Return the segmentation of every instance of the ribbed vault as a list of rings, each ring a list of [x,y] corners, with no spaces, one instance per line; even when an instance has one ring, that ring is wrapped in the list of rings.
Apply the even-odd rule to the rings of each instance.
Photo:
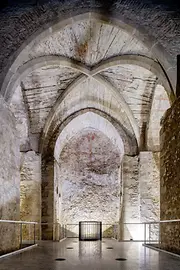
[[[46,151],[53,138],[53,145],[64,122],[79,111],[89,108],[102,112],[114,119],[131,138],[134,137],[139,147],[145,149],[145,139],[148,129],[153,101],[160,86],[162,85],[165,98],[173,100],[173,92],[171,84],[164,70],[147,45],[133,32],[125,25],[115,22],[107,22],[96,14],[91,13],[90,17],[86,15],[77,17],[73,20],[65,21],[57,24],[44,31],[28,44],[18,56],[11,68],[11,74],[8,75],[8,80],[5,80],[1,92],[12,105],[17,101],[19,88],[21,88],[24,104],[29,121],[29,134],[36,139],[39,146],[36,151]],[[26,118],[19,113],[18,117]]]

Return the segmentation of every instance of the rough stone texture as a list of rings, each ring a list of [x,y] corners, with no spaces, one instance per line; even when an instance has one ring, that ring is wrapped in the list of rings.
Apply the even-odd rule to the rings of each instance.
[[[58,160],[61,152],[64,147],[72,137],[73,137],[83,129],[92,128],[101,132],[110,139],[111,143],[118,149],[121,154],[121,158],[123,157],[124,153],[124,145],[122,139],[119,134],[117,130],[112,123],[111,124],[108,120],[101,116],[90,111],[78,116],[75,118],[71,120],[67,126],[63,129],[58,138],[56,142],[54,154],[55,159]]]
[[[15,92],[12,98],[10,106],[11,111],[13,112],[16,118],[16,128],[18,132],[18,135],[20,143],[20,147],[21,151],[29,149],[30,145],[29,136],[29,127],[28,112],[26,107],[25,106],[24,98],[23,97],[23,93],[21,87],[19,87],[21,86],[17,87]]]
[[[122,125],[130,131],[133,127],[137,139],[141,146],[145,139],[144,131],[148,124],[150,119],[150,115],[153,99],[153,109],[155,102],[157,105],[160,94],[153,95],[160,89],[161,95],[166,97],[168,103],[168,98],[163,87],[159,87],[155,92],[157,77],[150,71],[144,68],[126,64],[108,68],[108,63],[105,71],[101,72],[98,78],[95,76],[90,77],[86,76],[83,81],[76,82],[81,73],[71,68],[52,66],[47,66],[32,72],[27,77],[22,80],[21,84],[22,92],[19,85],[18,86],[11,102],[16,115],[19,117],[19,129],[21,130],[26,127],[23,139],[29,140],[26,135],[28,130],[27,123],[27,118],[26,114],[28,114],[30,131],[33,134],[38,134],[42,132],[44,126],[48,123],[50,115],[54,113],[54,117],[58,117],[57,112],[62,106],[65,112],[68,112],[67,106],[70,101],[72,103],[71,107],[75,107],[76,111],[82,107],[74,106],[75,102],[74,98],[84,99],[91,99],[91,104],[89,100],[88,106],[94,106],[95,98],[98,100],[98,108],[103,109],[102,106],[106,107],[107,112],[109,108],[114,111],[110,113],[114,116],[117,109],[120,112],[118,118]],[[157,133],[153,134],[152,129],[155,126],[150,122],[148,137],[149,142],[148,145],[149,149],[159,147],[159,140],[153,136],[158,137],[159,125],[159,118],[158,116],[156,126]],[[68,89],[74,83],[75,90],[72,89],[67,97]],[[25,110],[21,95],[23,94],[26,110]],[[75,98],[72,93],[78,89]],[[92,89],[96,89],[96,93],[93,93]],[[152,111],[155,115],[157,109]],[[18,105],[18,93],[20,101]],[[163,107],[160,109],[163,114]],[[103,78],[103,83],[99,80]],[[119,100],[118,105],[116,100]],[[128,113],[126,108],[128,106]],[[158,110],[159,115],[161,115]]]
[[[91,17],[86,20],[69,22],[69,25],[64,26],[61,30],[60,27],[52,33],[49,32],[45,38],[37,37],[30,45],[26,53],[27,59],[23,59],[23,61],[32,59],[40,56],[49,55],[59,55],[68,57],[84,63],[88,66],[93,66],[101,61],[109,58],[113,56],[124,54],[140,54],[150,56],[152,56],[151,52],[148,49],[144,44],[133,35],[122,29],[117,26],[106,23],[104,23],[100,20],[94,19]]]
[[[32,133],[39,133],[41,132],[49,113],[59,96],[61,96],[64,91],[72,82],[74,80],[78,77],[79,73],[71,69],[63,67],[45,67],[34,72],[27,76],[25,80],[22,81],[23,86],[23,90],[24,98],[28,111],[31,130]]]
[[[123,157],[122,170],[123,185],[122,204],[120,224],[120,239],[125,240],[144,240],[144,227],[140,224],[136,224],[135,223],[157,221],[159,220],[160,210],[160,183],[159,166],[160,160],[159,153],[145,152],[140,152],[139,156],[131,157],[126,155]],[[154,240],[158,233],[158,228],[155,226],[151,228],[151,233],[150,238]],[[127,224],[129,223],[134,223],[134,224]],[[148,233],[149,228],[147,228]]]
[[[19,220],[20,193],[20,176],[19,172],[20,166],[20,158],[19,145],[17,133],[16,128],[16,122],[15,118],[1,98],[0,101],[0,140],[1,144],[0,151],[0,205],[0,219],[9,220]],[[18,248],[19,244],[18,234],[19,232],[19,225],[9,224],[4,224],[0,223],[0,234],[1,238],[0,245],[0,253],[7,252]]]
[[[32,151],[30,151],[26,153],[22,153],[21,160],[21,170],[20,193],[20,217],[22,221],[30,221],[37,222],[41,223],[41,156]],[[33,225],[23,225],[23,240],[29,240],[29,236],[32,240],[33,236],[33,229],[34,229]],[[40,240],[40,235],[39,226],[36,230],[36,238]]]
[[[53,119],[50,119],[48,124],[46,133],[44,135],[47,144],[50,136],[52,143],[52,137],[53,135],[57,136],[59,132],[59,126],[67,119],[71,116],[70,120],[72,120],[72,115],[80,111],[88,108],[89,111],[92,108],[100,112],[103,112],[112,117],[120,123],[122,128],[126,134],[126,138],[130,136],[134,136],[134,132],[131,124],[123,108],[120,96],[115,91],[113,92],[109,91],[108,87],[98,82],[92,78],[89,78],[79,84],[70,91],[58,105],[54,110],[55,112]],[[125,137],[122,131],[122,138]],[[57,134],[51,134],[54,132]]]
[[[53,213],[54,205],[54,157],[49,154],[47,157],[42,159],[42,190],[41,188],[42,194],[42,217],[41,219],[42,223],[47,223],[42,226],[42,239],[45,240],[52,240],[53,238],[53,227],[52,225],[54,221],[54,211]]]
[[[120,227],[120,239],[125,240],[131,240],[129,239],[139,240],[139,229],[137,226],[133,226],[129,224],[124,224],[123,226],[123,223],[135,223],[140,221],[140,210],[139,189],[139,163],[138,156],[133,157],[125,155],[123,158],[122,167],[123,188],[122,197],[121,199],[123,203],[122,204],[121,212]]]
[[[176,55],[179,51],[179,20],[176,12],[168,11],[165,6],[152,6],[151,0],[143,3],[138,0],[114,1],[112,8],[104,17],[91,13],[77,17],[71,16],[102,6],[96,1],[58,1],[46,2],[42,5],[19,8],[7,9],[0,12],[0,85],[4,83],[2,93],[7,99],[11,96],[5,86],[9,86],[10,91],[15,91],[11,101],[11,108],[17,119],[17,128],[22,152],[33,148],[31,143],[35,144],[37,150],[40,134],[44,141],[44,152],[42,168],[42,221],[51,223],[59,220],[59,207],[57,201],[59,194],[56,174],[54,178],[54,161],[53,154],[55,142],[60,132],[77,113],[81,114],[83,110],[94,110],[121,127],[119,134],[122,138],[126,150],[126,143],[137,149],[138,142],[141,149],[158,150],[159,144],[158,137],[160,118],[169,105],[167,97],[163,92],[164,88],[157,86],[157,76],[150,71],[154,68],[149,64],[147,68],[138,67],[131,61],[126,61],[125,65],[117,65],[111,66],[111,61],[107,62],[102,72],[100,62],[114,56],[125,54],[137,55],[141,54],[153,58],[151,63],[158,60],[175,86],[176,62]],[[125,211],[123,215],[125,220],[132,219],[137,221],[140,217],[138,196],[137,190],[140,185],[137,179],[138,163],[137,157],[128,157],[129,161],[124,167],[127,172],[123,196]],[[13,155],[8,156],[11,152],[5,143],[1,150],[5,152],[9,159],[4,168],[14,168],[12,159]],[[64,65],[62,59],[55,65],[53,61],[48,62],[44,55],[54,57],[62,56],[67,58]],[[44,229],[43,238],[52,239],[52,225]],[[43,66],[31,64],[40,61],[41,57],[45,60]],[[21,71],[28,66],[28,72],[23,78]],[[109,15],[115,18],[116,16],[123,21],[113,20],[109,21]],[[62,23],[56,24],[65,17],[70,18]],[[128,154],[137,154],[137,151],[124,152]],[[17,72],[17,80],[10,78]],[[159,97],[166,98],[164,102],[159,101]],[[8,138],[10,131],[8,136],[4,135],[2,142]],[[154,166],[152,160],[149,170]],[[32,57],[34,62],[27,63]],[[25,117],[27,112],[29,120]],[[53,208],[57,203],[57,209]],[[134,237],[134,231],[130,236]],[[130,24],[125,26],[124,22]],[[143,32],[140,26],[144,27]],[[7,77],[4,77],[9,70]],[[164,50],[160,45],[164,45]],[[4,178],[4,170],[2,174]]]
[[[29,115],[30,127],[32,133],[37,133],[41,132],[50,112],[59,98],[62,97],[61,104],[59,106],[67,107],[68,103],[71,102],[73,107],[76,101],[73,98],[85,99],[90,99],[88,106],[93,106],[92,103],[96,98],[98,103],[107,107],[106,112],[110,107],[113,111],[117,110],[121,112],[119,117],[124,125],[128,130],[131,130],[127,117],[123,110],[122,102],[120,102],[120,95],[118,98],[118,92],[123,96],[134,116],[137,121],[137,125],[141,128],[146,119],[151,107],[151,97],[156,78],[151,72],[141,68],[137,71],[135,66],[122,67],[124,66],[113,69],[107,69],[105,73],[100,74],[105,78],[104,85],[96,80],[96,78],[92,78],[86,77],[82,83],[80,80],[79,85],[74,86],[75,89],[66,97],[65,93],[66,93],[69,85],[75,82],[80,72],[75,72],[73,69],[60,67],[45,67],[33,72],[22,81],[24,99],[27,109]],[[114,85],[117,92],[110,89],[111,85]],[[106,86],[106,81],[110,81],[110,87]],[[124,90],[124,83],[127,80],[126,86]],[[73,91],[76,91],[76,96],[73,95]],[[64,111],[67,111],[67,108],[63,108]],[[117,99],[119,99],[119,103],[117,105]],[[130,80],[127,74],[129,72]],[[141,76],[137,77],[140,72]],[[66,101],[68,97],[70,101]],[[57,107],[55,110],[57,115]],[[149,79],[150,75],[153,78]],[[111,91],[112,93],[111,98],[110,96]]]
[[[61,217],[62,209],[62,193],[61,172],[61,166],[60,166],[58,161],[56,160],[55,159],[54,170],[54,223],[62,223],[62,215]]]
[[[119,220],[120,192],[121,188],[119,171],[120,163],[120,154],[118,150],[116,150],[114,146],[107,137],[100,132],[92,129],[87,129],[82,131],[71,139],[68,144],[64,147],[59,160],[60,169],[59,180],[59,184],[62,190],[62,222],[65,224],[75,224],[81,221],[89,221],[87,220],[101,221],[106,224],[113,224]]]
[[[141,217],[141,222],[145,222],[158,221],[160,216],[160,155],[157,151],[157,153],[147,152],[140,152],[140,154],[139,159],[140,157],[139,166],[139,171],[140,193],[140,201],[141,207],[140,211]]]
[[[151,152],[140,152],[140,154],[139,159],[140,157],[139,166],[139,172],[140,194],[140,222],[148,222],[159,221],[160,219],[160,153],[158,152],[155,153]],[[146,235],[147,235],[147,239],[153,240],[157,240],[159,236],[159,229],[158,225],[152,224],[154,225],[147,226]]]
[[[30,44],[19,54],[10,71],[9,77],[7,77],[2,91],[15,91],[15,96],[11,98],[16,101],[18,92],[21,100],[23,95],[25,105],[29,119],[29,132],[37,137],[37,143],[41,133],[46,136],[49,130],[48,136],[53,137],[53,133],[64,120],[72,114],[87,107],[91,107],[108,113],[119,121],[125,130],[135,138],[139,144],[141,149],[145,150],[146,129],[148,125],[156,83],[159,78],[161,82],[162,69],[159,74],[154,66],[159,64],[156,59],[149,58],[154,56],[151,50],[141,39],[137,32],[130,27],[114,20],[110,22],[105,21],[95,13],[90,13],[55,24],[34,38]],[[15,102],[16,115],[20,117],[19,127],[26,121],[24,115],[23,108],[17,110],[17,106],[18,102]],[[115,61],[115,55],[119,59],[126,55],[127,58],[120,63]],[[154,141],[148,132],[148,140]],[[167,84],[167,79],[163,72],[163,77]],[[24,143],[28,144],[23,136]],[[148,144],[150,150],[152,144]],[[138,57],[143,57],[138,61]],[[25,131],[27,134],[27,127]]]
[[[162,123],[161,136],[161,171],[160,169],[161,179],[160,193],[161,201],[161,209],[160,216],[162,221],[163,220],[180,219],[180,209],[179,205],[180,197],[180,131],[179,127],[180,117],[180,99],[178,98],[167,112],[163,119]],[[179,222],[161,225],[161,236],[162,246],[166,249],[170,251],[180,252],[180,241],[179,243],[180,235],[180,231]]]
[[[147,149],[153,151],[160,151],[160,136],[161,120],[166,111],[170,106],[170,102],[166,92],[164,89],[164,87],[160,85],[157,85],[153,94],[153,98],[152,102],[151,109],[149,116],[148,124],[147,129],[147,138],[146,136]]]
[[[152,72],[141,67],[137,67],[132,65],[126,65],[121,65],[111,68],[107,68],[104,72],[100,73],[117,88],[123,96],[126,102],[129,106],[137,122],[139,127],[142,128],[144,122],[148,122],[148,118],[151,108],[152,99],[154,90],[156,83],[157,78]]]

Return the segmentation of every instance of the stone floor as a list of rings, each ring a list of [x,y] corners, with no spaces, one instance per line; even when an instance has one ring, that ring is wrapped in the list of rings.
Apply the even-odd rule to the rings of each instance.
[[[0,270],[48,270],[71,269],[75,270],[88,269],[94,270],[97,269],[110,270],[114,269],[129,270],[180,270],[180,259],[173,256],[158,252],[144,247],[139,243],[119,243],[114,240],[106,240],[95,242],[80,242],[75,239],[68,239],[60,243],[56,242],[42,242],[38,247],[24,253],[0,260]],[[117,261],[116,258],[121,258],[128,259],[125,261]],[[56,261],[57,258],[62,258],[67,259],[64,261]],[[112,249],[106,249],[108,248],[114,248]]]

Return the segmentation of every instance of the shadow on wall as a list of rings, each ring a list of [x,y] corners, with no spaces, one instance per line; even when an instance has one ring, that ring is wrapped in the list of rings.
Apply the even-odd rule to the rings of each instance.
[[[112,226],[104,228],[103,229],[103,238],[114,238],[112,237],[116,238],[114,234],[114,227]]]
[[[40,193],[38,184],[31,183],[28,185],[27,181],[21,181],[20,207],[20,220],[23,221],[36,222],[40,222],[40,197],[39,193]],[[23,224],[22,227],[22,239],[25,240],[29,241],[34,239],[34,228],[35,230],[35,236],[36,240],[40,240],[41,238],[41,233],[40,226],[32,224]]]

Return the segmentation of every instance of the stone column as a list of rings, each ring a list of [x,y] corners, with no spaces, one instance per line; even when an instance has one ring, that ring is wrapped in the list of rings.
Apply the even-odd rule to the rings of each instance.
[[[158,152],[155,153],[147,151],[145,152],[140,152],[140,163],[139,170],[140,192],[140,197],[141,209],[140,213],[141,221],[142,222],[156,221],[159,220],[160,212],[160,153]]]
[[[20,213],[19,209],[20,203],[20,172],[19,174],[20,166],[20,160],[19,143],[16,128],[16,121],[14,116],[9,109],[2,99],[0,99],[0,219],[11,220],[20,220]],[[3,223],[5,224],[0,223],[0,254],[1,254],[15,250],[19,247],[19,225],[11,224]]]
[[[60,180],[61,177],[60,172],[60,166],[57,160],[54,160],[54,232],[53,239],[58,242],[61,237],[60,232],[60,225],[62,217],[61,216],[61,184],[62,184]]]
[[[120,223],[120,239],[123,240],[128,240],[132,239],[135,240],[139,237],[138,236],[137,232],[138,228],[136,225],[125,224],[128,223],[135,223],[139,222],[140,218],[140,211],[139,190],[139,181],[138,177],[139,169],[139,165],[138,156],[133,157],[125,155],[123,158],[122,165],[123,188],[123,204]]]
[[[140,221],[143,222],[159,221],[160,215],[160,153],[158,152],[154,153],[149,151],[144,151],[146,152],[140,152],[139,157],[139,174],[140,190],[139,188],[140,196],[140,206],[141,204],[140,213]],[[158,239],[158,232],[159,230],[158,225],[151,225],[149,226],[151,227],[147,226],[148,237],[152,240]],[[150,230],[150,234],[149,236],[149,232]]]
[[[53,240],[53,232],[54,212],[54,158],[51,154],[47,157],[42,159],[42,223],[48,223],[48,225],[42,225],[42,239],[45,240]]]
[[[20,187],[21,191],[20,198],[20,214],[21,220],[28,221],[34,221],[40,223],[41,221],[41,156],[33,151],[30,151],[26,153],[22,153],[21,177],[21,182]],[[23,236],[24,240],[33,239],[33,229],[34,231],[33,225],[23,225]],[[36,226],[36,238],[40,240],[40,226]]]

